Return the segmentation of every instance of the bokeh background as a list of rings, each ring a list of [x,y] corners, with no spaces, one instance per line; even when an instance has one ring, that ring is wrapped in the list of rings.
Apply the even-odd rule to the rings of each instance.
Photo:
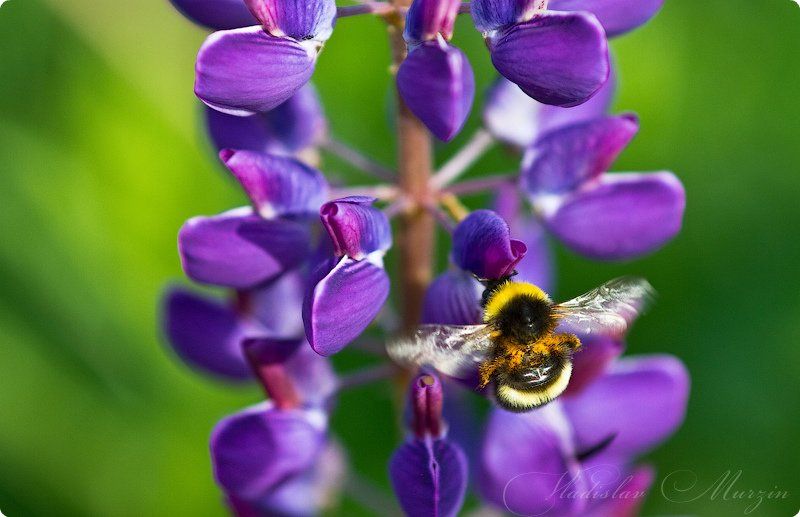
[[[182,18],[165,0],[11,0],[0,8],[0,508],[7,516],[34,515],[223,515],[224,509],[210,475],[206,438],[217,419],[261,398],[256,387],[230,387],[195,374],[175,360],[160,340],[158,304],[165,285],[182,277],[176,251],[176,232],[186,218],[244,204],[243,197],[219,167],[202,132],[199,104],[192,94],[194,57],[205,33]],[[727,470],[743,471],[736,488],[789,491],[788,499],[763,502],[753,515],[788,516],[800,509],[800,417],[800,74],[800,8],[791,0],[668,0],[662,13],[645,28],[612,42],[621,82],[615,108],[639,112],[643,130],[614,167],[621,171],[674,170],[689,191],[685,227],[680,237],[654,256],[630,264],[598,265],[557,249],[559,297],[572,296],[619,273],[645,274],[660,290],[659,303],[630,336],[629,353],[670,352],[685,360],[694,381],[687,420],[680,432],[649,457],[661,474],[689,468],[708,486]],[[388,163],[393,159],[387,50],[383,24],[370,18],[342,20],[319,62],[316,79],[336,136]],[[389,386],[356,390],[343,397],[333,422],[359,475],[388,493],[386,459],[399,441]],[[703,499],[684,504],[669,503],[655,490],[646,504],[645,515],[743,515],[747,502]],[[494,77],[480,38],[466,18],[458,23],[456,42],[470,54],[482,90]],[[515,170],[515,158],[497,149],[480,162],[473,174]],[[346,495],[337,515],[369,514]],[[336,361],[345,370],[365,360],[351,351]],[[436,150],[439,162],[459,147],[452,145]],[[347,174],[345,166],[331,160],[330,166]]]

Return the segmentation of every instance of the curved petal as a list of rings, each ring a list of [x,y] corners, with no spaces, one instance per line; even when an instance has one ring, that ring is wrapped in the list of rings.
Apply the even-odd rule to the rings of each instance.
[[[222,150],[220,157],[239,182],[261,216],[266,219],[289,215],[306,215],[316,213],[325,201],[327,195],[328,185],[323,175],[317,170],[294,159],[249,151]]]
[[[460,270],[455,271],[447,271],[434,280],[427,289],[423,306],[423,323],[429,324],[462,325],[474,325],[482,322],[481,296],[484,288],[471,274]]]
[[[687,370],[679,360],[671,356],[642,356],[618,360],[607,373],[587,387],[579,395],[562,399],[563,408],[574,429],[577,450],[590,448],[613,436],[612,440],[602,454],[607,456],[629,459],[650,449],[671,435],[680,425],[685,415],[689,390],[689,378]]]
[[[289,270],[297,267],[305,260],[310,252],[310,231],[307,225],[282,219],[266,220],[252,214],[249,209],[238,209],[213,217],[196,217],[189,220],[181,229],[179,235],[179,249],[184,272],[192,279],[201,283],[241,289],[248,289],[268,281]]]
[[[543,194],[557,194],[571,191],[606,172],[619,155],[631,141],[639,129],[638,118],[632,114],[613,117],[604,117],[581,123],[564,127],[546,134],[537,140],[533,146],[529,148],[522,163],[521,184],[522,188],[532,195]]]
[[[169,0],[185,17],[198,24],[214,30],[223,30],[244,27],[253,25],[256,21],[248,9],[243,0]]]
[[[465,54],[457,48],[442,41],[425,42],[411,51],[408,57],[400,66],[397,76],[397,89],[409,108],[428,128],[439,140],[450,141],[461,131],[469,115],[475,94],[475,83],[473,71]]]
[[[267,113],[260,113],[244,117],[226,114],[211,108],[206,108],[206,122],[209,135],[217,151],[225,149],[247,150],[280,155],[292,155],[318,143],[324,136],[327,130],[327,122],[315,88],[309,82],[288,100]]]
[[[439,33],[448,40],[452,37],[454,25],[461,4],[461,0],[414,0],[407,12],[404,38],[408,44],[413,45],[435,39]]]
[[[634,29],[646,23],[660,10],[664,0],[551,0],[549,6],[551,10],[568,11],[590,11],[600,20],[609,38],[614,37]]]
[[[453,235],[453,243],[452,256],[454,262],[462,269],[466,270],[483,279],[498,279],[512,273],[515,267],[525,254],[528,248],[522,241],[511,239],[509,225],[492,210],[478,210],[473,212],[458,225]]]
[[[334,252],[338,257],[347,256],[353,259],[360,260],[375,252],[384,252],[390,248],[392,243],[391,228],[385,213],[372,206],[377,199],[363,196],[353,196],[336,200],[326,203],[320,210],[321,220],[334,244]]]
[[[317,281],[311,283],[311,288],[306,294],[303,311],[303,317],[307,338],[312,348],[319,354],[325,356],[337,353],[365,330],[380,311],[388,296],[389,290],[389,278],[384,270],[367,260],[358,261],[345,257],[338,260],[332,260],[320,267],[314,274]]]
[[[331,35],[337,14],[335,0],[244,0],[253,14],[261,23],[266,31],[277,37],[288,37],[300,41],[313,39],[320,41],[326,41]]]
[[[249,304],[247,316],[254,320],[254,325],[260,326],[267,330],[270,336],[284,339],[301,337],[304,333],[302,319],[302,307],[305,284],[304,275],[297,271],[289,271],[266,285],[257,289],[240,294],[240,299],[244,297]]]
[[[520,238],[526,245],[527,252],[517,264],[518,280],[532,283],[546,292],[552,292],[554,285],[553,261],[545,230],[533,217],[522,217],[516,221],[512,221],[511,226],[512,233]]]
[[[636,468],[633,472],[621,477],[616,484],[611,486],[609,491],[605,492],[607,495],[595,503],[586,513],[586,517],[605,517],[609,516],[620,517],[635,517],[640,514],[640,509],[655,478],[655,471],[649,465]]]
[[[165,294],[163,314],[163,326],[169,342],[179,357],[192,367],[207,373],[230,380],[238,381],[249,380],[252,376],[250,368],[243,356],[240,344],[246,332],[240,323],[234,310],[225,305],[181,288],[172,288]]]
[[[278,38],[267,35],[259,26],[214,33],[208,37],[199,51],[196,64],[195,94],[208,106],[231,115],[249,115],[259,112],[267,112],[290,99],[310,78],[313,73],[317,52],[317,48],[306,43],[302,44],[286,38]]]
[[[681,228],[685,204],[685,192],[681,183],[672,173],[663,172],[646,174],[615,174],[603,176],[598,183],[557,203],[555,209],[533,201],[544,210],[546,227],[568,247],[579,254],[598,260],[627,260],[642,256],[663,246],[677,234]]]
[[[487,33],[512,24],[528,21],[538,12],[548,7],[547,0],[472,0],[471,5],[471,13],[477,29],[482,32]]]
[[[568,13],[547,11],[536,15],[530,22],[511,26],[489,39],[493,65],[502,75],[519,86],[529,96],[545,104],[567,107],[579,105],[589,100],[605,83],[609,76],[609,63],[607,43],[602,27],[593,15],[586,13]]]
[[[260,498],[283,482],[312,466],[318,456],[325,439],[325,428],[324,415],[316,411],[292,410],[280,411],[272,409],[265,403],[228,417],[219,422],[212,433],[210,444],[214,475],[218,483],[233,495],[246,500],[254,500]]]
[[[569,384],[563,396],[567,397],[579,394],[598,378],[604,374],[611,363],[615,360],[624,352],[625,346],[623,342],[609,337],[601,336],[580,336],[582,347],[573,355],[573,369]]]
[[[460,447],[446,440],[413,440],[403,445],[395,452],[390,461],[389,468],[390,476],[395,493],[401,506],[407,515],[416,516],[455,516],[461,507],[467,487],[468,469],[466,458]]]

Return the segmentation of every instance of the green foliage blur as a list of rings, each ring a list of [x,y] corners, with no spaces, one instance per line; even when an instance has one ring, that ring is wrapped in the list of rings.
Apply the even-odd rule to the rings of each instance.
[[[205,33],[182,18],[165,0],[11,0],[0,7],[0,510],[7,515],[197,516],[225,514],[220,495],[211,478],[207,439],[216,420],[261,398],[256,387],[231,387],[197,375],[178,362],[161,341],[158,313],[161,293],[168,282],[183,282],[176,250],[176,231],[190,215],[217,213],[246,201],[220,168],[202,132],[199,103],[192,94],[194,57]],[[706,496],[678,504],[664,498],[658,486],[667,473],[690,469],[708,487],[727,471],[742,471],[736,489],[789,491],[787,499],[763,501],[751,515],[788,516],[800,509],[800,417],[800,238],[800,8],[789,0],[668,0],[662,13],[645,28],[612,42],[621,87],[614,107],[639,113],[643,130],[613,169],[620,171],[674,170],[689,192],[684,230],[678,239],[650,258],[627,264],[595,264],[557,248],[559,298],[574,295],[618,274],[647,276],[660,292],[659,302],[631,335],[628,353],[668,352],[679,356],[691,370],[693,385],[687,420],[681,431],[649,457],[660,475],[645,507],[645,515],[742,515],[753,502]],[[342,20],[320,59],[315,81],[325,102],[334,135],[389,164],[393,158],[387,42],[381,22],[368,18]],[[389,497],[386,460],[401,439],[390,385],[357,390],[342,397],[332,426],[349,451],[354,470]],[[463,16],[455,41],[471,55],[481,91],[494,78],[480,38]],[[481,161],[471,175],[515,170],[516,159],[498,148]],[[335,515],[370,515],[355,499],[345,495]],[[436,151],[440,163],[479,125],[478,109],[459,141]],[[336,364],[347,371],[368,360],[356,352],[345,352]],[[357,179],[344,164],[331,159],[329,170]],[[442,263],[449,242],[441,236]]]

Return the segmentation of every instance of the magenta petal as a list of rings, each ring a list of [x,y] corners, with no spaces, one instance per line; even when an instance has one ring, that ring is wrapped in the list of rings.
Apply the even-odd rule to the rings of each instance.
[[[244,0],[253,14],[261,23],[266,31],[277,37],[288,37],[300,41],[313,39],[320,41],[326,40],[330,37],[337,14],[335,0]]]
[[[633,114],[613,117],[604,117],[581,123],[564,127],[546,134],[537,140],[528,150],[522,163],[521,184],[522,188],[532,195],[568,192],[606,172],[621,152],[629,143],[638,131],[638,120]]]
[[[405,513],[410,516],[435,516],[446,517],[455,516],[461,508],[466,490],[468,477],[468,469],[466,457],[459,446],[446,440],[413,440],[403,445],[395,452],[390,461],[389,472],[394,490],[400,504]]]
[[[291,477],[299,474],[311,466],[318,456],[325,439],[324,415],[317,411],[290,410],[282,411],[272,409],[265,403],[225,418],[213,430],[210,445],[214,474],[218,483],[230,493],[242,499],[253,500],[261,497]]]
[[[241,381],[251,379],[251,371],[243,356],[240,345],[245,332],[234,311],[226,305],[180,288],[174,288],[167,292],[164,302],[164,329],[169,342],[177,354],[189,365],[205,372],[231,380]]]
[[[442,41],[429,41],[413,49],[406,60],[401,64],[397,76],[397,89],[409,108],[428,128],[439,140],[450,141],[461,131],[469,115],[474,98],[475,88],[474,75],[466,55],[459,49]]]
[[[584,516],[588,517],[634,517],[641,515],[639,511],[655,478],[655,471],[650,466],[643,466],[630,473],[619,470],[622,475],[618,476],[618,481],[611,486],[607,496],[594,503]]]
[[[171,0],[172,4],[185,16],[196,23],[214,30],[221,30],[239,28],[253,25],[256,21],[246,6],[243,0]]]
[[[609,37],[617,36],[641,26],[652,18],[660,10],[664,0],[550,0],[549,9],[564,11],[587,11],[593,13],[600,21]]]
[[[573,357],[573,372],[568,386],[563,396],[572,396],[580,393],[599,377],[605,373],[610,364],[624,352],[625,345],[619,340],[603,336],[580,336],[582,346]]]
[[[259,26],[217,32],[208,37],[199,52],[196,65],[195,93],[204,102],[212,108],[234,115],[249,115],[259,112],[266,112],[284,103],[309,81],[314,69],[317,49],[306,43],[302,44],[286,38],[278,38],[267,35]]]
[[[433,281],[427,289],[423,306],[423,323],[429,324],[464,325],[474,325],[482,322],[481,297],[484,288],[470,273],[460,270],[455,271],[447,271]]]
[[[518,85],[526,94],[542,103],[565,107],[576,106],[589,100],[605,83],[609,75],[609,63],[607,43],[603,29],[595,17],[587,13],[568,13],[547,11],[536,15],[530,22],[512,26],[492,37],[490,43],[493,64],[502,75]]]
[[[478,210],[473,212],[458,225],[453,235],[453,243],[452,256],[454,262],[462,269],[466,270],[483,279],[497,279],[513,273],[515,267],[527,251],[527,247],[522,241],[511,239],[508,224],[494,212],[490,210]]]
[[[249,151],[222,150],[220,157],[242,186],[261,216],[267,219],[288,215],[306,215],[316,213],[324,202],[327,194],[328,186],[324,176],[317,170],[294,159]]]
[[[179,235],[179,250],[184,271],[189,277],[197,282],[239,289],[247,289],[266,282],[291,269],[295,268],[306,259],[309,253],[310,230],[306,224],[281,219],[272,221],[261,219],[247,209],[231,211],[214,217],[196,217],[189,220],[181,229]]]
[[[613,457],[629,458],[645,452],[664,440],[676,430],[684,419],[689,391],[689,375],[683,364],[677,358],[662,355],[634,357],[620,360],[614,364],[607,374],[601,377],[576,396],[561,399],[564,410],[575,431],[576,449],[581,450],[590,448],[612,436],[613,440],[602,454]]]
[[[414,0],[407,13],[404,37],[409,44],[416,44],[435,39],[438,33],[448,40],[452,37],[454,24],[461,4],[461,0]]]
[[[326,203],[320,210],[320,215],[322,222],[333,242],[335,254],[340,257],[345,256],[359,260],[374,252],[384,252],[390,248],[392,243],[391,227],[386,214],[373,206],[376,199],[363,196],[353,196],[336,200]]]
[[[543,204],[546,225],[567,247],[580,254],[598,260],[626,260],[640,257],[663,246],[677,234],[681,228],[685,205],[685,192],[681,183],[672,173],[663,172],[646,174],[612,174],[603,176],[598,183],[567,197],[551,211]]]
[[[337,353],[364,331],[380,311],[389,294],[389,278],[384,269],[366,260],[357,261],[345,256],[337,261],[332,261],[318,269],[314,275],[319,280],[313,283],[305,298],[303,312],[306,335],[311,346],[320,355],[327,356]]]

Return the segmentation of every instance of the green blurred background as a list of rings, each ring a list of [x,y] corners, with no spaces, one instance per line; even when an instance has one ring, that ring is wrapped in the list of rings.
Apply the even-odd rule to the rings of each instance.
[[[7,515],[223,515],[220,495],[211,480],[206,438],[217,419],[259,399],[257,388],[233,388],[198,376],[173,359],[159,338],[157,310],[163,286],[182,277],[176,251],[176,232],[186,218],[244,204],[243,197],[220,170],[202,133],[199,105],[192,93],[194,55],[205,34],[185,20],[164,0],[11,0],[0,8],[0,451],[0,509]],[[789,0],[668,0],[660,16],[643,29],[613,42],[621,85],[615,107],[640,113],[643,130],[614,168],[621,171],[674,170],[686,184],[689,204],[681,237],[654,256],[631,264],[597,265],[558,249],[559,294],[567,297],[620,273],[645,274],[660,290],[659,304],[631,335],[629,353],[668,352],[683,358],[692,373],[693,387],[686,425],[650,458],[661,474],[688,468],[707,486],[728,470],[743,471],[737,489],[787,490],[789,498],[763,502],[752,515],[792,516],[800,507],[800,417],[800,238],[800,8]],[[338,137],[388,163],[395,155],[388,115],[387,45],[382,24],[372,19],[343,19],[321,58],[315,79]],[[334,419],[334,429],[349,449],[355,470],[384,491],[388,486],[384,463],[398,441],[390,390],[385,386],[346,394]],[[701,499],[688,504],[671,504],[655,489],[646,505],[646,515],[740,515],[749,502]],[[466,19],[459,21],[456,42],[471,55],[481,89],[492,80],[491,67],[479,37]],[[473,174],[515,169],[515,159],[497,149],[482,160]],[[346,497],[339,515],[368,514]],[[344,369],[364,360],[350,351],[339,362]],[[440,162],[459,147],[453,144],[437,151]]]

